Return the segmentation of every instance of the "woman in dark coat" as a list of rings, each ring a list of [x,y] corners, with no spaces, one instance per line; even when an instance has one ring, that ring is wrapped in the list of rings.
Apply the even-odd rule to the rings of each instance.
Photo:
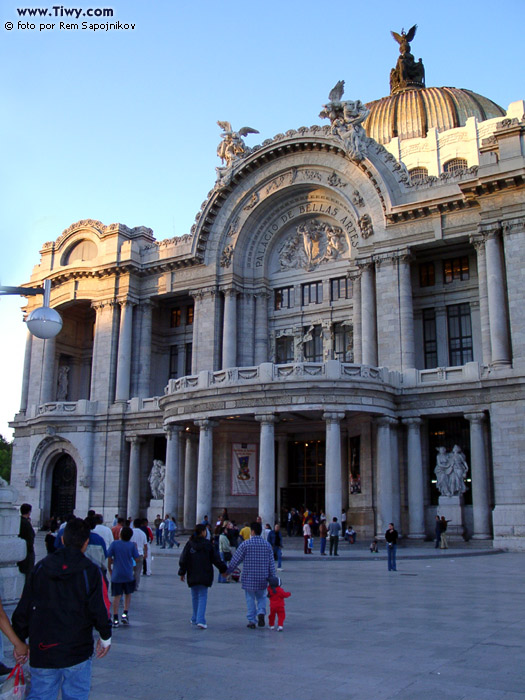
[[[197,523],[194,533],[184,548],[180,558],[178,574],[182,581],[187,581],[192,597],[193,613],[190,623],[200,629],[207,629],[205,616],[208,592],[213,582],[213,564],[217,567],[221,574],[225,572],[227,567],[213,547],[210,541],[206,539],[206,526]]]

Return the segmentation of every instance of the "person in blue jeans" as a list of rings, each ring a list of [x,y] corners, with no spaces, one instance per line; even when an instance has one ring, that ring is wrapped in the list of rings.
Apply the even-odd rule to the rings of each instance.
[[[213,585],[213,566],[215,566],[222,575],[226,571],[227,567],[218,554],[210,541],[206,539],[207,529],[205,525],[197,524],[195,530],[180,556],[178,574],[183,582],[187,579],[187,583],[190,588],[192,600],[192,615],[190,623],[200,629],[207,629],[207,624],[205,615],[207,603],[208,589]]]
[[[398,533],[395,529],[393,523],[389,523],[389,527],[385,533],[385,539],[387,543],[388,561],[388,571],[397,571],[396,560],[396,551],[397,547]]]
[[[265,627],[266,601],[267,595],[266,590],[269,576],[276,577],[276,572],[272,546],[261,537],[262,529],[261,522],[254,522],[250,524],[251,532],[251,537],[243,542],[238,548],[228,567],[227,575],[231,575],[242,561],[243,565],[241,580],[241,584],[245,594],[247,608],[248,628]]]

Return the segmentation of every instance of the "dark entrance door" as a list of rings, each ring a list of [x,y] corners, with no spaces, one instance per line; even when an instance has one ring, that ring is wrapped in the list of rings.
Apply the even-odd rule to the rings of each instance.
[[[289,508],[299,509],[305,507],[317,513],[325,507],[325,440],[309,440],[288,442],[288,486],[281,490],[281,507],[284,513]]]
[[[76,492],[77,470],[74,460],[68,455],[64,453],[57,461],[53,469],[52,484],[50,515],[56,517],[63,519],[66,515],[74,511],[76,502]]]

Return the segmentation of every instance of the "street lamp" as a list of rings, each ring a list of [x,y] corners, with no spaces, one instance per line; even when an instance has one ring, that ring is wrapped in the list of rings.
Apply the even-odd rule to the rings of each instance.
[[[29,331],[32,335],[45,340],[55,337],[61,331],[63,323],[60,314],[49,306],[50,298],[51,284],[51,280],[44,280],[43,287],[39,288],[13,287],[0,286],[0,295],[10,295],[33,296],[40,294],[44,295],[43,306],[33,310],[26,319],[26,323]]]

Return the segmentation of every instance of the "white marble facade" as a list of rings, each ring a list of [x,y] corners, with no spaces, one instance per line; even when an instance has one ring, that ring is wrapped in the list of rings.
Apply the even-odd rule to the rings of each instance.
[[[465,508],[468,537],[491,539],[499,546],[525,550],[525,389],[525,302],[524,103],[511,104],[507,116],[456,128],[470,169],[415,186],[396,158],[415,168],[418,147],[436,172],[448,143],[443,134],[381,146],[369,139],[363,159],[345,151],[344,142],[326,126],[289,131],[244,152],[219,171],[217,183],[202,206],[189,236],[157,241],[150,229],[86,220],[73,224],[54,241],[45,244],[29,284],[52,279],[51,303],[64,317],[64,330],[54,341],[28,338],[20,412],[16,415],[12,482],[23,501],[32,502],[35,521],[72,504],[80,515],[92,507],[106,516],[146,514],[151,497],[148,476],[154,458],[166,463],[164,510],[189,527],[206,514],[212,518],[225,506],[232,517],[243,521],[258,514],[272,524],[286,506],[322,507],[330,518],[343,510],[362,536],[381,534],[392,519],[404,535],[418,539],[432,534],[438,499],[433,482],[436,442],[460,443],[472,468]],[[232,495],[232,446],[238,443],[257,445],[258,461],[256,494]],[[68,455],[69,491],[59,480]]]

